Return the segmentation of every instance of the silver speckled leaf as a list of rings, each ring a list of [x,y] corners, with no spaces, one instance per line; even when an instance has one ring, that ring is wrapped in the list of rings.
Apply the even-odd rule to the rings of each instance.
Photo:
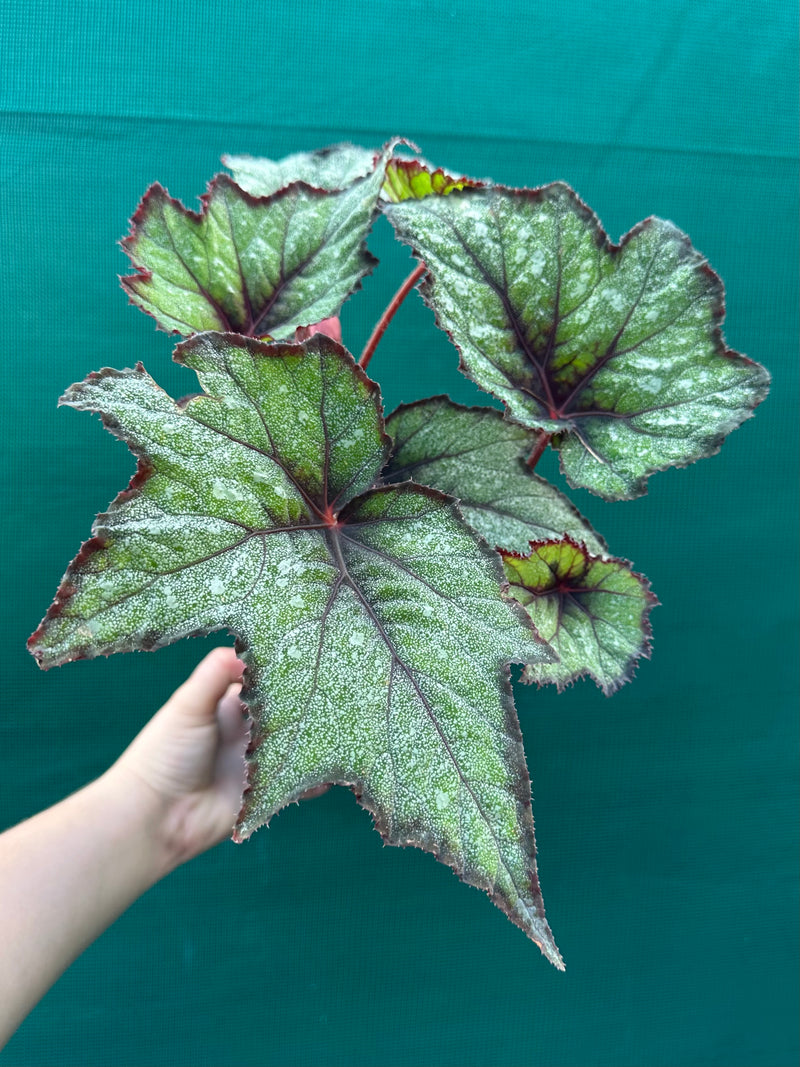
[[[658,603],[646,578],[634,572],[627,561],[611,557],[598,558],[568,536],[563,539],[532,543],[525,555],[501,552],[510,594],[524,606],[539,632],[559,654],[559,662],[529,665],[523,670],[522,681],[555,684],[560,690],[584,675],[590,675],[608,697],[631,679],[638,658],[650,656],[650,609]]]
[[[237,184],[251,195],[261,197],[271,195],[293,182],[300,181],[316,188],[327,190],[337,190],[345,188],[358,179],[372,172],[379,152],[348,143],[341,143],[310,152],[295,153],[279,160],[243,155],[227,155],[222,158],[223,165],[230,169]]]
[[[297,328],[337,315],[344,301],[356,290],[377,261],[366,249],[365,240],[375,218],[388,150],[378,157],[372,172],[340,191],[323,191],[297,181],[267,197],[255,197],[239,188],[227,175],[217,175],[202,198],[200,214],[189,211],[157,184],[150,187],[131,221],[131,233],[121,242],[138,273],[121,279],[131,301],[153,317],[164,331],[186,335],[204,331],[227,331],[257,337],[290,338]]]
[[[510,415],[524,425],[551,433],[570,484],[587,488],[608,499],[632,498],[646,491],[646,478],[656,470],[687,464],[718,451],[725,436],[743,422],[768,391],[769,375],[763,367],[726,348],[719,327],[724,309],[722,282],[682,232],[669,222],[653,218],[641,222],[614,247],[596,217],[568,186],[557,183],[534,190],[471,189],[383,206],[399,236],[427,266],[429,273],[420,290],[461,353],[461,370],[508,405]]]
[[[230,335],[207,334],[180,345],[175,358],[196,371],[205,394],[177,406],[143,370],[103,370],[67,390],[65,404],[101,413],[104,423],[139,456],[139,470],[131,484],[94,523],[93,535],[69,567],[52,606],[28,645],[42,667],[112,652],[160,647],[189,635],[227,627],[246,666],[244,696],[253,715],[248,789],[235,833],[241,839],[312,787],[331,782],[351,787],[388,843],[422,847],[453,867],[464,880],[485,890],[557,967],[562,965],[544,914],[536,871],[530,784],[508,677],[508,662],[533,663],[551,658],[519,606],[502,596],[500,559],[471,532],[450,497],[413,483],[373,488],[388,453],[377,388],[337,343],[319,334],[302,344],[267,344]]]
[[[606,546],[587,521],[559,490],[527,468],[523,457],[529,453],[536,436],[521,426],[504,419],[501,412],[490,408],[466,408],[440,396],[399,407],[387,420],[387,431],[394,440],[394,450],[384,473],[384,481],[394,483],[409,478],[457,498],[464,518],[491,547],[497,546],[517,552],[528,552],[530,541],[561,537],[566,534],[583,543],[596,555],[606,554]]]

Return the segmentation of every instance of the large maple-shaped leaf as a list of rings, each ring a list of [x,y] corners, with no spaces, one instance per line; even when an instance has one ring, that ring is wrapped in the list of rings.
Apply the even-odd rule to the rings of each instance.
[[[244,694],[253,718],[248,787],[235,834],[244,838],[281,808],[317,785],[333,782],[352,787],[389,843],[418,845],[452,866],[464,880],[483,889],[561,967],[544,914],[536,872],[530,785],[508,678],[509,661],[531,663],[550,658],[519,606],[502,597],[500,559],[472,534],[450,497],[413,483],[374,487],[388,452],[376,387],[338,344],[320,334],[302,344],[266,344],[230,335],[208,334],[180,345],[175,358],[196,371],[205,394],[177,406],[142,369],[101,371],[67,390],[65,404],[101,413],[104,423],[139,456],[139,471],[129,486],[96,521],[93,533],[67,571],[52,607],[28,644],[44,668],[81,657],[162,646],[186,636],[225,627],[234,633],[246,668]]]
[[[384,481],[394,483],[410,478],[457,498],[464,518],[491,546],[527,553],[530,541],[561,537],[566,534],[586,544],[597,555],[605,554],[607,548],[588,522],[558,489],[528,469],[522,457],[530,452],[535,436],[523,427],[508,421],[494,408],[465,408],[444,397],[435,397],[399,407],[387,420],[387,431],[394,440],[394,450],[384,473]]]
[[[653,218],[640,223],[615,246],[610,243],[597,218],[569,187],[558,183],[535,190],[467,189],[383,206],[398,234],[426,264],[429,272],[420,289],[460,351],[462,371],[505,402],[513,419],[552,435],[568,480],[613,500],[642,494],[649,474],[672,465],[683,466],[718,450],[726,434],[738,426],[767,393],[769,376],[763,367],[726,348],[719,327],[724,311],[722,282],[673,224]]]
[[[121,280],[133,303],[154,317],[163,330],[186,335],[202,331],[230,331],[249,336],[289,338],[297,328],[334,316],[377,262],[366,249],[365,240],[374,220],[390,146],[374,159],[371,173],[338,191],[326,191],[297,181],[266,197],[256,197],[238,187],[227,175],[217,175],[202,198],[200,214],[189,211],[156,183],[148,190],[131,222],[131,234],[121,242],[138,272]]]
[[[373,171],[379,152],[349,143],[340,143],[310,152],[295,153],[279,160],[243,155],[225,155],[222,159],[223,164],[232,171],[236,183],[251,195],[260,197],[269,196],[297,180],[323,190],[340,190]]]
[[[556,684],[559,690],[588,673],[608,696],[631,679],[637,659],[650,656],[650,609],[658,603],[645,577],[633,571],[627,561],[611,557],[599,558],[588,552],[585,546],[566,537],[561,539],[532,543],[526,555],[501,551],[510,594],[526,608],[538,631],[559,654],[559,662],[529,665],[523,672],[523,681]]]

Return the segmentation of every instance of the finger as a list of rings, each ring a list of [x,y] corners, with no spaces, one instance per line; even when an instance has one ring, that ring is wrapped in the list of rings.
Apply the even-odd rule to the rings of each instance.
[[[238,697],[242,686],[238,683],[232,683],[219,703],[217,715],[220,733],[220,740],[223,745],[230,744],[237,742],[248,734],[249,727],[246,707]]]
[[[231,684],[240,680],[243,666],[237,658],[233,649],[220,647],[213,650],[201,661],[186,681],[175,692],[169,702],[175,710],[192,722],[201,725],[213,722],[216,716],[217,706]]]
[[[250,724],[245,714],[245,707],[239,699],[240,685],[231,685],[218,706],[218,716],[220,745],[217,754],[215,778],[229,800],[234,816],[239,809],[242,793],[246,784],[247,774],[245,755],[249,738]]]

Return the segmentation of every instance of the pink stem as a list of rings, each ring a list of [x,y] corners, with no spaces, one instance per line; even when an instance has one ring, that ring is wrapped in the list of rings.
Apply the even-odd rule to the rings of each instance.
[[[426,268],[425,264],[421,262],[402,284],[383,313],[375,327],[359,359],[359,365],[363,370],[367,367],[378,344],[389,324],[406,297],[425,273]]]

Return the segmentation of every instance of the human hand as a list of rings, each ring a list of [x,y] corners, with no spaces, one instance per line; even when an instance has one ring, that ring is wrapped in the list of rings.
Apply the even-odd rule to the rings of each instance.
[[[168,700],[107,773],[64,800],[0,835],[0,1046],[70,962],[145,891],[175,867],[216,844],[230,833],[238,812],[244,783],[244,756],[248,729],[238,696],[243,667],[231,648],[217,648],[204,658],[186,682]]]
[[[177,866],[222,841],[232,830],[239,808],[245,780],[244,757],[249,728],[238,696],[243,666],[232,649],[219,647],[210,652],[144,728],[106,775],[139,790],[144,789],[160,810],[159,825],[169,869]]]

